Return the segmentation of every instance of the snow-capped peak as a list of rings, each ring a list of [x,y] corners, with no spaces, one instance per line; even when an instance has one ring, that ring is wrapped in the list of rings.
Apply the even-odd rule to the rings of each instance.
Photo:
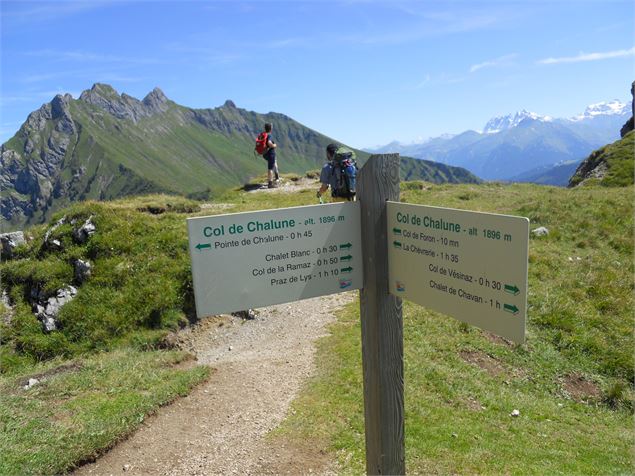
[[[623,115],[629,112],[627,104],[623,103],[616,99],[609,102],[601,102],[589,105],[585,110],[583,114],[578,115],[571,118],[572,121],[578,121],[604,115]]]
[[[522,121],[528,119],[545,122],[550,122],[554,119],[549,116],[544,116],[524,109],[515,113],[503,116],[498,116],[493,118],[488,121],[483,130],[483,134],[492,134],[518,126]]]

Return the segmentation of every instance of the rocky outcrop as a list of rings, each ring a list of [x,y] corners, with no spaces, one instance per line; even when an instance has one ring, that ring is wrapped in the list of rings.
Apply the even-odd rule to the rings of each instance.
[[[73,262],[74,271],[74,275],[75,279],[79,285],[83,284],[92,274],[92,267],[91,262],[78,259]]]
[[[10,259],[13,257],[13,253],[16,247],[27,242],[22,231],[15,232],[0,234],[0,246],[1,244],[0,254],[3,259]]]
[[[635,82],[634,80],[631,86],[632,104],[632,113],[631,117],[622,127],[620,133],[622,138],[630,131],[634,130],[635,126],[634,122],[635,118]]]
[[[59,312],[63,305],[71,301],[77,295],[77,289],[70,285],[57,291],[56,295],[49,297],[43,296],[40,292],[32,291],[32,297],[35,301],[33,305],[36,317],[41,321],[44,331],[51,332],[59,328],[59,323],[57,319]]]
[[[124,93],[119,95],[115,89],[108,85],[97,83],[89,90],[84,91],[80,96],[79,100],[98,107],[119,119],[127,119],[137,123],[141,118],[148,117],[155,114],[165,112],[169,106],[169,100],[159,88],[156,88],[152,91],[141,101]]]
[[[75,143],[78,128],[73,119],[70,109],[71,95],[58,95],[49,103],[44,105],[38,110],[30,114],[17,135],[18,141],[13,142],[24,146],[19,150],[11,149],[3,145],[0,152],[0,184],[4,190],[16,192],[5,194],[0,200],[0,213],[3,219],[14,222],[16,218],[31,216],[35,210],[45,208],[52,198],[53,184],[59,172],[70,145]]]
[[[86,242],[91,235],[95,234],[96,228],[92,221],[93,217],[92,214],[85,222],[81,227],[73,231],[73,237],[77,243],[82,244]]]

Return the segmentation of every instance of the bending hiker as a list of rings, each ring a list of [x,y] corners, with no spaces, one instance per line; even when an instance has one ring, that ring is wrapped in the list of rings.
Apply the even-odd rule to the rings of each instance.
[[[317,197],[321,199],[322,194],[331,188],[332,201],[336,202],[351,201],[355,201],[357,166],[355,160],[355,153],[351,150],[345,147],[333,143],[328,145],[326,150],[327,162],[323,167],[320,174],[320,180],[321,186],[317,193]]]
[[[274,188],[274,176],[276,183],[279,179],[278,168],[276,158],[276,150],[277,146],[271,134],[272,128],[272,123],[265,123],[264,128],[264,132],[261,133],[256,140],[256,146],[255,151],[263,156],[264,159],[267,160],[268,174],[268,188]]]

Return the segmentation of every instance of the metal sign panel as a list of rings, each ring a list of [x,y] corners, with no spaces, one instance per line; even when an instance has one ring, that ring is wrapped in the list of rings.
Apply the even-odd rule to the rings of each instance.
[[[197,316],[204,316],[266,306],[361,288],[363,279],[361,254],[360,209],[357,201],[193,218],[187,220]]]
[[[407,204],[388,201],[387,208],[389,279],[389,292],[494,333],[518,343],[524,343],[526,310],[529,222],[527,218],[428,206]]]

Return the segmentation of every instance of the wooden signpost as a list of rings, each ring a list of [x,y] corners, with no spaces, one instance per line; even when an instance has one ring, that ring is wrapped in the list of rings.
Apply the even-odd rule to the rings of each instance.
[[[362,349],[364,385],[366,459],[366,470],[369,475],[405,474],[404,414],[403,343],[402,303],[400,297],[389,295],[386,200],[399,200],[399,154],[373,155],[361,170],[359,184],[358,199],[361,204],[361,224],[362,234],[365,238],[362,243],[364,270],[364,286],[360,294],[360,308],[362,335]]]
[[[366,472],[373,475],[405,474],[403,343],[402,297],[521,343],[524,339],[526,313],[528,220],[524,218],[399,203],[399,154],[372,155],[360,172],[356,202],[300,207],[187,219],[197,315],[201,317],[217,313],[237,311],[360,288],[360,308],[364,387]]]

